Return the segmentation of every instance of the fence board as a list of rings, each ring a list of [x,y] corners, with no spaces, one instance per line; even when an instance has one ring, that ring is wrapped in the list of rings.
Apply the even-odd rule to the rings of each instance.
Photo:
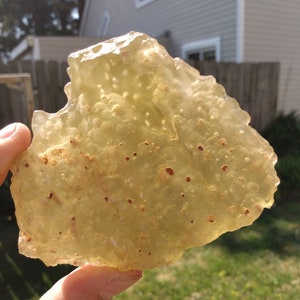
[[[66,84],[70,81],[70,79],[67,73],[67,70],[68,66],[67,62],[62,62],[61,65],[61,75],[62,89],[61,91],[63,95],[64,99],[64,103],[66,103],[67,99],[64,92],[64,88]]]
[[[13,112],[10,105],[9,100],[10,98],[9,91],[5,84],[0,84],[0,128],[4,127],[4,126],[10,122]]]
[[[23,92],[12,86],[12,87],[8,88],[8,92],[9,98],[8,104],[10,107],[13,119],[26,124],[28,123],[27,118],[26,100]],[[20,73],[21,71],[19,64],[16,64],[10,61],[7,65],[7,73]]]
[[[230,63],[200,62],[190,62],[190,64],[200,71],[201,75],[213,75],[219,83],[224,86],[228,95],[234,98],[239,102],[240,106],[248,112],[252,118],[251,125],[260,131],[276,116],[279,69],[279,63],[240,63],[242,64]],[[42,109],[49,112],[55,112],[66,104],[66,97],[63,91],[65,85],[69,80],[66,70],[68,66],[66,62],[61,63],[53,62],[36,61],[34,63],[27,61],[19,63],[15,62],[7,65],[0,65],[0,73],[17,72],[27,72],[31,73],[35,96],[36,109]],[[22,114],[26,114],[20,104],[23,96],[19,93],[6,89],[8,88],[0,84],[0,123],[1,127],[9,122],[16,121],[22,121]]]
[[[4,127],[5,125],[9,123],[12,113],[8,104],[9,99],[8,90],[5,84],[0,84],[0,128]],[[6,73],[6,70],[7,66],[3,64],[1,60],[0,61],[0,74],[2,73]]]
[[[216,78],[217,82],[224,86],[228,95],[234,98],[239,102],[240,106],[250,114],[251,118],[251,125],[258,130],[264,129],[275,117],[277,110],[278,84],[279,74],[279,63],[222,63],[194,61],[189,63],[194,67],[199,70],[200,74],[205,75],[212,75]]]
[[[27,73],[31,74],[31,80],[33,88],[35,85],[36,87],[36,78],[34,70],[34,65],[30,62],[32,61],[25,60],[27,61],[21,61],[21,72],[23,73]]]
[[[59,89],[59,76],[58,65],[55,61],[50,61],[49,63],[48,61],[49,79],[49,92],[48,90],[49,96],[50,108],[49,112],[55,112],[58,110],[56,109],[60,107],[60,101],[59,96],[60,98]]]
[[[46,65],[44,61],[36,61],[35,65],[36,83],[35,87],[36,89],[36,97],[37,109],[46,110],[44,111],[49,111],[50,105],[47,94],[48,77],[47,74]]]

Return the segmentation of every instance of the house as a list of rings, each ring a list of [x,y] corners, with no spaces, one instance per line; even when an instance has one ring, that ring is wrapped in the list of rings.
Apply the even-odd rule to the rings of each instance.
[[[227,62],[280,62],[280,73],[277,110],[287,112],[294,110],[300,112],[300,1],[290,0],[283,1],[279,0],[224,0],[220,1],[212,0],[104,0],[86,0],[80,31],[80,36],[95,36],[102,39],[124,34],[132,30],[146,33],[156,38],[163,39],[166,43],[166,47],[172,56],[178,56],[184,59],[192,59],[211,60]]]
[[[72,52],[87,47],[100,41],[99,37],[65,36],[27,36],[11,51],[9,59],[11,61],[30,60],[34,61],[38,60],[51,61],[63,62],[67,60],[68,55]]]

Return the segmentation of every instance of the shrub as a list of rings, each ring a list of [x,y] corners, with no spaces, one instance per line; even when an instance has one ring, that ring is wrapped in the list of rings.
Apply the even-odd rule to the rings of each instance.
[[[300,191],[300,120],[295,112],[292,112],[286,115],[281,113],[266,129],[262,134],[267,139],[274,149],[275,152],[278,156],[278,162],[276,165],[276,169],[281,182],[275,197],[278,199],[288,199],[295,195],[297,191]]]
[[[287,155],[283,157],[280,157],[276,165],[276,169],[281,182],[280,183],[276,197],[279,199],[284,198],[282,197],[288,198],[292,197],[298,191],[300,191],[300,155],[296,156],[297,155]]]
[[[279,158],[289,154],[296,155],[300,155],[300,120],[295,111],[285,115],[281,112],[277,117],[261,134],[267,139],[274,149]]]

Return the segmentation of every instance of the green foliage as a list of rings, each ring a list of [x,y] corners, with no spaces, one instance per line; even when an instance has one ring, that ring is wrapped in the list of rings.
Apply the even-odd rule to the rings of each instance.
[[[289,154],[293,155],[300,154],[300,120],[295,112],[292,112],[286,115],[281,113],[277,117],[265,130],[262,134],[269,142],[272,146],[277,154],[280,158],[285,156]]]
[[[290,196],[293,196],[294,192],[298,190],[300,191],[300,155],[287,155],[283,157],[280,157],[276,166],[276,169],[279,177],[281,181],[279,188],[279,195],[278,195],[280,198],[285,197],[290,194]]]
[[[278,156],[278,162],[276,165],[276,169],[281,182],[278,189],[276,196],[277,199],[287,199],[293,197],[296,192],[300,190],[300,119],[294,111],[286,115],[281,114],[270,124],[262,134],[269,142]]]
[[[1,56],[7,55],[9,51],[27,35],[74,35],[78,34],[80,16],[85,0],[4,0],[0,0],[0,52]]]

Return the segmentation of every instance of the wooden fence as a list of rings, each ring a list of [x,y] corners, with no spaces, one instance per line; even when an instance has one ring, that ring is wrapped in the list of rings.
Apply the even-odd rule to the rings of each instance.
[[[252,117],[251,125],[260,131],[276,116],[279,70],[279,63],[241,63],[243,64],[229,63],[199,62],[190,62],[190,64],[200,71],[201,75],[213,75],[225,88],[228,95],[237,99],[241,107],[247,111]],[[37,61],[33,63],[29,61],[22,61],[18,63],[10,63],[6,65],[0,65],[0,73],[31,73],[34,96],[35,108],[44,110],[50,112],[55,112],[66,104],[66,97],[63,91],[65,85],[69,80],[66,70],[67,68],[67,63]],[[18,89],[12,89],[6,85],[0,83],[0,128],[13,121],[19,121],[27,124],[29,123],[26,116],[26,108],[24,105],[24,94]]]
[[[41,109],[50,112],[55,112],[66,104],[67,99],[63,89],[65,85],[69,80],[66,70],[68,66],[66,62],[59,63],[52,61],[47,62],[41,61],[37,61],[33,63],[30,61],[22,61],[18,63],[15,62],[4,65],[0,65],[0,74],[15,73],[27,73],[31,74],[33,92],[34,94],[34,103],[35,109]],[[3,127],[4,125],[14,121],[19,121],[28,124],[30,123],[27,117],[27,115],[24,97],[25,97],[22,87],[18,89],[8,85],[0,84],[0,126]]]
[[[250,114],[251,118],[251,125],[258,130],[262,130],[273,120],[276,115],[277,109],[278,91],[279,71],[280,63],[223,63],[205,62],[198,61],[189,63],[201,72],[202,75],[212,75],[216,78],[217,82],[224,86],[228,95],[234,98],[239,102],[240,106]]]

